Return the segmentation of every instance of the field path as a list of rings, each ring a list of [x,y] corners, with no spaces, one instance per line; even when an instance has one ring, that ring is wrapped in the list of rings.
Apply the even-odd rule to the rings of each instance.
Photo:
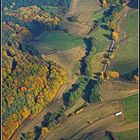
[[[99,3],[95,0],[72,0],[70,8],[68,13],[66,13],[65,17],[62,22],[63,27],[67,29],[70,34],[75,35],[83,36],[88,35],[86,34],[90,31],[92,23],[92,17],[93,13],[101,8],[98,4]],[[67,20],[68,19],[66,18],[71,16],[76,16],[77,18],[77,22],[71,22]]]
[[[123,132],[129,130],[135,129],[138,128],[138,122],[137,121],[135,122],[126,124],[118,126],[111,128],[109,129],[113,132]]]
[[[89,24],[91,23],[92,15],[96,10],[100,9],[99,5],[97,1],[98,0],[72,0],[70,10],[67,14],[68,15],[74,15],[76,16],[77,14],[78,18],[78,21],[82,23]]]
[[[70,9],[71,13],[75,8],[76,10],[76,8],[78,1],[79,0],[72,0],[71,3],[72,3]]]

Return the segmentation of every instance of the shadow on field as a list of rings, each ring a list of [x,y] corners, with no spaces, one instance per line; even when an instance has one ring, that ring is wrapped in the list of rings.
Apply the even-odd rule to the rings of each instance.
[[[108,30],[109,29],[107,25],[101,25],[100,27],[103,29]]]
[[[132,0],[128,3],[128,7],[136,9],[138,9],[138,0]]]
[[[79,86],[79,84],[73,84],[71,88],[72,89],[70,89],[64,94],[63,95],[63,101],[64,105],[66,105],[67,106],[69,101],[69,97],[71,93],[75,91]]]
[[[91,96],[91,92],[93,91],[91,91],[94,86],[94,85],[96,82],[96,81],[92,79],[90,80],[89,81],[86,87],[82,98],[86,101],[89,102],[89,97]]]
[[[104,34],[104,35],[108,40],[112,40],[111,35],[109,34]]]
[[[35,126],[34,129],[35,136],[34,140],[38,140],[38,139],[41,134],[41,128],[39,126]]]

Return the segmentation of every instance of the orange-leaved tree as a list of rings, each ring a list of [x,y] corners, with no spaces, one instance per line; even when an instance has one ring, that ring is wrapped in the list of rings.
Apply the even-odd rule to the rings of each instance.
[[[108,71],[107,76],[110,78],[118,78],[120,76],[119,72],[113,71]]]
[[[23,120],[27,118],[30,113],[30,109],[29,111],[26,106],[23,106],[23,110],[22,115]]]
[[[133,80],[137,82],[139,79],[140,78],[136,75],[134,75]]]
[[[42,136],[45,136],[49,131],[47,127],[42,127]]]

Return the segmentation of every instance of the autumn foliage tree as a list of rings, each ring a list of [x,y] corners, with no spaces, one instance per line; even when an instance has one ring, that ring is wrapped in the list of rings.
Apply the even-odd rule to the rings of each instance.
[[[109,22],[109,26],[108,24],[109,28],[113,31],[116,30],[117,26],[118,25],[114,22],[113,21]]]
[[[47,127],[42,127],[42,136],[43,136],[47,135],[49,131]]]
[[[112,34],[112,39],[116,41],[119,39],[119,33],[115,31],[113,31]]]
[[[106,0],[102,0],[102,5],[103,7],[107,7],[107,1]]]
[[[136,75],[134,75],[133,80],[137,82],[139,79],[140,78]]]
[[[114,58],[114,54],[110,54],[109,57],[109,59],[113,59]]]
[[[113,71],[108,71],[107,76],[110,78],[119,78],[120,75],[119,72]]]
[[[22,115],[23,121],[26,117],[27,118],[30,113],[30,112],[24,105],[23,107]]]

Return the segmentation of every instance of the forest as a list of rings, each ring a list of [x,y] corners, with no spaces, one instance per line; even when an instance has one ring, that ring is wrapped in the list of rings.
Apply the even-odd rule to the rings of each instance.
[[[43,9],[42,10],[42,6],[60,7],[61,11],[63,6],[63,10],[67,7],[69,7],[70,2],[69,0],[61,1],[63,0],[52,1],[54,0],[39,1],[35,0],[27,1],[29,0],[17,1],[18,0],[11,1],[7,0],[3,1],[2,10],[3,10],[2,29],[2,82],[2,94],[3,92],[2,101],[2,130],[3,134],[2,136],[3,140],[8,140],[20,125],[28,118],[32,118],[36,116],[43,108],[46,105],[52,101],[63,84],[67,82],[67,75],[64,69],[63,69],[58,65],[51,61],[44,60],[39,52],[32,46],[25,44],[35,36],[41,33],[44,29],[53,28],[59,24],[59,18],[51,12],[50,13]]]

